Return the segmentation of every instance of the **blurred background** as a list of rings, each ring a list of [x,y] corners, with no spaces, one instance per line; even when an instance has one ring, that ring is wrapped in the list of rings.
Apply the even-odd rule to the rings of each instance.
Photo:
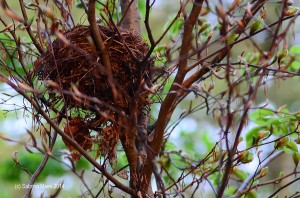
[[[0,183],[1,189],[0,198],[22,197],[26,189],[17,189],[19,184],[27,184],[31,177],[13,161],[13,156],[17,155],[21,166],[25,167],[32,174],[38,166],[43,158],[42,154],[28,152],[22,143],[28,141],[29,137],[27,130],[31,130],[34,123],[31,115],[21,107],[26,106],[30,106],[21,97],[17,96],[9,100],[10,95],[18,95],[10,87],[0,82],[0,135],[7,137],[7,142],[0,138]],[[218,133],[218,125],[211,115],[206,115],[206,109],[202,109],[191,115],[183,119],[177,126],[171,134],[170,138],[170,142],[176,146],[176,149],[186,152],[191,156],[199,157],[208,152],[219,138]],[[299,78],[270,81],[265,86],[261,88],[257,97],[257,105],[265,104],[267,100],[269,108],[276,109],[284,105],[291,112],[298,112],[300,108]],[[55,185],[63,182],[64,187],[59,197],[75,197],[79,194],[84,194],[85,188],[76,175],[69,171],[68,167],[52,159],[50,159],[45,169],[35,184],[44,184]],[[167,23],[177,14],[179,6],[179,0],[167,1],[157,0],[152,9],[150,23],[155,38],[158,38],[162,33]],[[103,179],[99,174],[95,174],[87,161],[83,158],[76,164],[77,170],[85,170],[84,176],[89,185],[100,188],[101,186],[99,181]],[[278,170],[290,170],[294,168],[290,155],[284,155],[269,167],[269,171],[278,174]],[[287,42],[289,46],[300,45],[300,25],[298,19],[290,31]],[[266,22],[272,22],[274,17],[280,12],[280,6],[275,0],[268,4]],[[73,11],[74,20],[79,24],[88,24],[83,10],[74,6]],[[59,136],[54,149],[54,155],[61,156],[61,160],[70,164],[61,154],[67,149]],[[190,100],[195,100],[194,96],[190,96],[186,102],[183,102],[174,114],[172,121],[175,122],[183,110],[188,109]],[[232,49],[232,57],[238,57],[241,53],[241,48],[245,51],[251,47],[251,44],[244,42]],[[53,189],[39,188],[33,188],[33,196],[37,197],[44,193],[45,197],[55,190]],[[255,36],[255,40],[262,46],[268,46],[270,39],[262,33]],[[208,14],[206,20],[214,27],[217,21],[215,14]],[[10,1],[9,5],[16,13],[20,13],[20,9],[17,1]],[[249,171],[256,168],[258,161],[250,163],[241,166]],[[221,81],[215,80],[215,93],[223,90],[224,86]],[[213,197],[209,188],[198,195],[200,197]],[[157,116],[159,108],[158,104],[152,105],[153,117]],[[249,130],[256,125],[250,122],[245,130]],[[142,34],[145,39],[148,39],[143,24]],[[38,141],[42,138],[37,131],[34,135]],[[269,193],[266,191],[261,191],[259,198]],[[168,45],[168,36],[163,41],[162,45]],[[231,4],[231,0],[223,1],[225,6]],[[290,187],[300,189],[299,183]],[[281,195],[288,193],[289,189],[288,187]],[[1,11],[0,16],[5,18],[5,14]],[[295,5],[299,7],[299,1],[295,1]],[[140,1],[140,7],[144,6],[143,1]],[[219,1],[210,1],[211,4]],[[216,44],[214,48],[219,47]]]

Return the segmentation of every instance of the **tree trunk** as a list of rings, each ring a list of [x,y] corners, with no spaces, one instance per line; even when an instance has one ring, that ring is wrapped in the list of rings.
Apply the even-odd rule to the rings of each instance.
[[[149,114],[142,112],[137,112],[137,105],[135,101],[131,101],[131,110],[130,117],[136,120],[131,123],[130,130],[126,130],[124,138],[122,140],[122,144],[124,148],[126,155],[128,159],[130,170],[130,185],[137,193],[140,198],[140,196],[145,197],[147,193],[147,197],[153,197],[152,189],[150,184],[147,190],[142,189],[143,185],[143,180],[141,170],[142,170],[147,158],[146,144],[147,140],[147,130],[146,130],[149,120]],[[121,0],[120,4],[122,12],[121,25],[123,28],[134,31],[140,34],[140,15],[138,9],[138,0]]]
[[[140,19],[141,21],[140,15],[138,9],[138,0],[121,0],[120,3],[121,8],[123,16],[121,20],[121,25],[123,28],[136,31],[138,33],[140,33]]]

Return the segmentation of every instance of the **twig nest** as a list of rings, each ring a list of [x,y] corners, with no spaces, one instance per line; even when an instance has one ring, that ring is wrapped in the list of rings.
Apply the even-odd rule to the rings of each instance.
[[[34,64],[35,72],[41,80],[51,80],[58,84],[61,90],[63,90],[63,95],[50,96],[52,99],[63,96],[68,106],[75,107],[82,107],[83,104],[74,99],[74,94],[70,93],[72,83],[83,94],[90,97],[95,97],[104,102],[110,104],[114,103],[110,84],[107,79],[107,75],[99,70],[102,65],[101,60],[93,42],[89,26],[79,25],[63,33],[64,37],[68,40],[58,38],[48,48],[47,52],[39,57]],[[134,96],[144,77],[150,71],[151,61],[145,62],[141,66],[140,59],[141,61],[148,51],[148,45],[139,35],[133,32],[123,29],[114,30],[108,27],[99,26],[100,32],[110,58],[112,73],[119,92],[122,92],[122,96],[129,95],[130,97]],[[120,106],[126,107],[127,104],[122,103]],[[48,86],[48,88],[54,90],[53,86]]]

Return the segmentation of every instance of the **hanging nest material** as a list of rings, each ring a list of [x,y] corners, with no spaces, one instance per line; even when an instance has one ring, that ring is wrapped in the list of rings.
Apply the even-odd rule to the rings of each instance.
[[[78,90],[85,95],[91,97],[95,97],[106,104],[115,104],[113,98],[110,84],[107,79],[107,75],[99,70],[99,65],[102,64],[95,46],[92,41],[91,34],[89,26],[80,25],[63,33],[64,37],[72,44],[67,44],[61,39],[56,39],[48,49],[46,53],[40,56],[34,64],[36,74],[43,80],[50,80],[58,84],[61,89],[64,90],[63,98],[68,107],[76,107],[85,108],[85,101],[78,102],[78,100],[74,99],[74,94],[70,94],[71,84],[75,85]],[[109,54],[113,76],[119,92],[122,92],[122,98],[126,95],[133,96],[137,90],[142,80],[145,73],[149,73],[151,61],[140,64],[138,60],[142,60],[148,51],[148,46],[146,42],[142,40],[140,36],[134,32],[123,29],[113,30],[108,27],[99,26],[102,38]],[[118,107],[128,107],[126,99]],[[51,99],[56,99],[61,96],[50,94]],[[54,87],[48,86],[49,90]]]

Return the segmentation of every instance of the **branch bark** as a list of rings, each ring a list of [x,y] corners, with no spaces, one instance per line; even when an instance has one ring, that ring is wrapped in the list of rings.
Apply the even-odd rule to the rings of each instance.
[[[151,180],[153,159],[158,155],[162,145],[163,141],[164,130],[171,115],[169,111],[171,108],[177,97],[177,92],[184,79],[187,72],[188,53],[189,53],[191,46],[192,36],[192,32],[197,20],[201,10],[203,2],[203,0],[195,0],[190,14],[184,24],[184,29],[182,41],[182,45],[180,53],[180,58],[178,64],[178,71],[170,89],[168,94],[163,102],[162,102],[155,129],[153,137],[153,141],[149,142],[149,144],[152,153],[152,157],[148,156],[143,173],[146,181],[144,185],[143,189],[147,189],[148,185],[149,185]]]
[[[120,21],[121,25],[123,28],[135,31],[138,33],[140,33],[140,20],[141,18],[138,9],[138,0],[121,0],[120,3],[121,8],[122,12],[123,13],[122,18]]]
[[[121,99],[118,95],[117,88],[116,90],[116,85],[113,78],[111,65],[109,53],[105,46],[105,45],[100,34],[100,31],[96,22],[95,11],[95,6],[96,0],[89,0],[88,11],[88,20],[90,24],[90,28],[93,39],[96,47],[99,52],[100,57],[103,64],[107,71],[107,78],[110,86],[111,86],[114,99],[116,101]],[[99,73],[101,73],[101,69],[99,67]]]
[[[146,125],[146,127],[148,123],[148,119],[140,119],[141,116],[143,116],[143,112],[138,112],[140,108],[138,108],[135,98],[131,98],[130,105],[129,115],[131,119],[131,123],[128,125],[127,129],[124,129],[124,134],[122,139],[121,137],[122,144],[128,160],[130,169],[130,186],[139,194],[141,193],[140,188],[141,178],[140,180],[141,165],[144,163],[141,161],[143,152],[145,147],[141,139],[146,139],[141,137],[141,131],[139,126]],[[134,32],[140,33],[140,15],[138,9],[138,0],[121,0],[120,2],[122,13],[122,17],[120,21],[122,27],[131,31],[136,31]]]

